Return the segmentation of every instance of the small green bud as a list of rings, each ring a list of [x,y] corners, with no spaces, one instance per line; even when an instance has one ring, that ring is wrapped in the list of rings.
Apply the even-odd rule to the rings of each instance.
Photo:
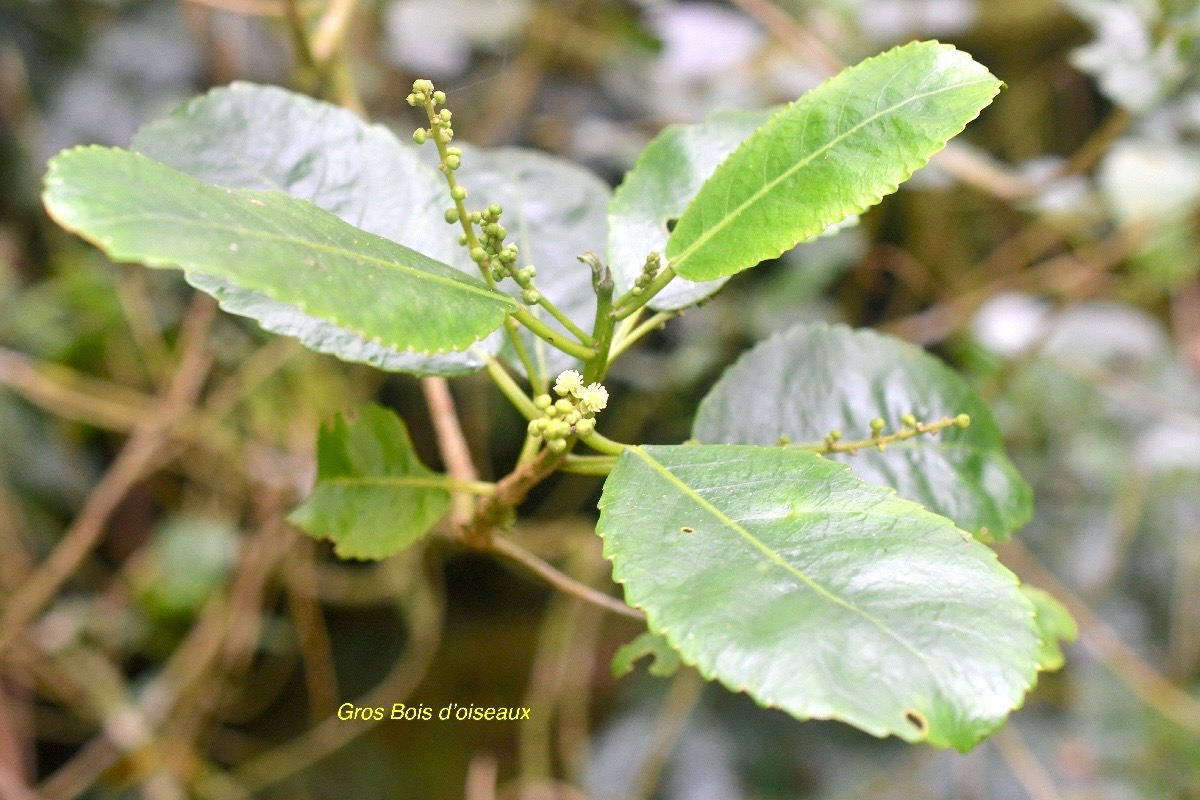
[[[641,296],[644,292],[644,288],[640,286],[634,286],[629,292],[634,296]]]
[[[447,109],[443,109],[438,113],[438,117],[442,122],[447,123],[451,121],[452,117],[452,113]]]
[[[458,244],[461,246],[465,246],[468,242],[468,238],[466,233],[461,233],[458,238]]]
[[[488,209],[490,213],[493,217],[498,219],[502,214],[503,208],[498,204],[492,203],[494,204],[489,205]]]
[[[567,447],[567,442],[563,439],[558,439],[547,442],[547,448],[554,453],[560,453],[565,451]]]
[[[469,218],[472,223],[479,223],[481,218],[480,212],[472,212],[469,214]]]
[[[445,163],[450,170],[455,170],[459,168],[461,164],[461,157],[451,154],[446,156]]]
[[[522,284],[527,284],[533,279],[536,273],[531,268],[527,267],[517,271],[516,276],[517,281]],[[503,253],[500,258],[503,262]]]
[[[575,423],[575,432],[581,436],[585,436],[591,433],[595,427],[595,420],[591,418],[583,418]]]
[[[971,423],[971,419],[969,415],[965,413],[961,413],[955,417],[955,424],[961,428],[967,428]]]
[[[446,101],[446,96],[445,92],[438,90],[433,93],[433,102],[437,104],[444,104]]]
[[[575,409],[574,403],[569,398],[561,398],[555,402],[555,405],[561,414],[567,414]]]
[[[470,254],[471,259],[476,263],[483,263],[487,257],[486,251],[480,247],[475,247],[471,249]]]
[[[447,127],[438,131],[438,138],[444,143],[450,142],[453,138],[453,130]]]
[[[540,437],[542,432],[542,425],[538,423],[545,423],[545,420],[541,419],[536,419],[531,421],[530,421],[527,427],[527,431],[531,436]]]
[[[843,434],[840,429],[834,429],[829,433],[828,438],[832,441],[837,441],[841,439]]]
[[[498,282],[503,280],[507,275],[503,269],[499,267],[492,267],[490,274],[493,280]]]
[[[450,208],[445,211],[444,218],[446,222],[452,224],[458,222],[460,219],[460,215],[457,208]]]
[[[431,80],[426,79],[419,79],[414,81],[413,86],[413,93],[429,93],[433,92],[435,88]]]
[[[447,155],[453,155],[462,156],[462,152],[461,148],[457,147],[447,147]]]
[[[917,421],[914,414],[909,413],[902,416],[900,421],[906,426],[914,428],[917,426]]]
[[[507,235],[507,231],[505,227],[499,224],[495,224],[488,227],[494,227],[494,231],[492,233],[493,236],[499,240],[503,240]]]
[[[551,418],[556,417],[560,414],[556,406],[550,405],[543,410],[546,416]]]
[[[570,426],[574,426],[581,420],[581,415],[578,410],[572,410],[563,417],[563,421]]]
[[[878,435],[883,429],[885,425],[885,421],[881,418],[878,417],[871,420],[869,424],[873,434]]]
[[[534,400],[534,406],[540,410],[544,410],[553,404],[553,398],[548,394],[543,394],[537,396]]]
[[[516,258],[516,253],[511,251],[507,248],[503,248],[497,255],[498,260],[502,263],[507,265],[515,262]]]
[[[535,305],[540,301],[541,293],[534,289],[526,289],[521,292],[521,299],[528,305]]]
[[[456,200],[462,200],[466,199],[467,195],[466,189],[461,186],[456,186],[452,189],[451,194],[452,198]]]
[[[407,104],[413,107],[417,106],[419,102],[417,96],[411,92],[406,98]]]
[[[562,419],[556,419],[547,422],[546,431],[547,438],[556,439],[561,439],[570,434],[571,426]]]
[[[536,277],[537,272],[535,266],[529,265],[522,270],[527,274],[530,279]],[[513,251],[515,257],[515,248]]]
[[[419,145],[424,144],[427,139],[428,133],[425,128],[417,128],[413,134],[413,139],[415,143]]]

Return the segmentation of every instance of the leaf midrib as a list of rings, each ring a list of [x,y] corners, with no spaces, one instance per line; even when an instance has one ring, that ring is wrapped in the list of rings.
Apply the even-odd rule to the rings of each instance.
[[[923,653],[873,615],[831,591],[792,565],[755,535],[728,516],[676,476],[641,447],[633,447],[628,450],[637,455],[652,469],[678,488],[687,497],[742,537],[746,541],[819,595],[861,616],[914,655],[936,682],[939,677]]]
[[[186,225],[273,241],[302,245],[333,255],[341,256],[350,260],[365,261],[384,268],[408,274],[412,277],[426,279],[493,300],[499,300],[503,306],[512,305],[515,309],[515,301],[504,295],[482,286],[477,287],[472,284],[371,255],[334,246],[291,235],[285,236],[271,233],[260,229],[252,229],[215,223],[176,215],[156,213],[140,213],[140,214],[91,219],[90,222],[97,230],[129,222],[164,220]],[[364,235],[378,238],[386,242],[391,242],[366,231],[361,231]],[[116,247],[111,238],[107,243],[111,247]]]
[[[751,205],[758,202],[781,182],[790,177],[797,171],[806,167],[815,159],[839,144],[862,128],[912,102],[946,92],[994,82],[994,78],[956,84],[928,92],[912,96],[888,108],[871,115],[816,150],[771,181],[765,184],[758,190],[734,209],[726,214],[716,225],[709,227],[687,248],[670,263],[678,274],[681,264],[710,239],[730,225],[734,219]]]
[[[324,485],[330,484],[343,486],[356,487],[360,486],[367,487],[377,486],[407,488],[421,488],[440,489],[449,494],[445,479],[436,477],[398,476],[361,476],[357,477],[343,476],[321,478],[319,482]]]

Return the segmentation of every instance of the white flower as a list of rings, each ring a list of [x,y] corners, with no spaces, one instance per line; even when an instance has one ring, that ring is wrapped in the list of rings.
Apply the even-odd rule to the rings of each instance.
[[[594,414],[602,410],[606,407],[608,400],[608,393],[606,388],[599,383],[592,383],[581,390],[579,395],[581,408],[586,412]]]
[[[572,370],[568,370],[563,372],[557,377],[554,389],[560,396],[565,397],[569,395],[579,398],[584,390],[583,377],[578,371]]]

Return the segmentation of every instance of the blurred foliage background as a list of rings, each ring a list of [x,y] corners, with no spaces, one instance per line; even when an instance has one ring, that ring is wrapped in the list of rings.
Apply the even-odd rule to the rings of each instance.
[[[661,0],[8,0],[0,8],[0,790],[3,798],[553,798],[703,800],[810,798],[1200,798],[1200,374],[1200,8],[1195,0],[742,0],[726,4]],[[1037,517],[1001,557],[1025,579],[1067,601],[1082,629],[1062,672],[1047,675],[1006,729],[966,756],[878,741],[835,723],[800,723],[691,677],[611,679],[607,661],[637,625],[559,595],[517,569],[437,541],[379,564],[343,563],[280,521],[311,481],[314,431],[336,411],[373,397],[403,412],[427,464],[441,463],[418,382],[314,355],[193,298],[177,275],[113,264],[48,221],[37,198],[46,159],[61,148],[91,141],[124,146],[135,129],[203,89],[238,79],[277,84],[345,101],[406,136],[418,120],[403,100],[414,77],[431,77],[448,90],[459,137],[478,144],[534,146],[584,164],[614,184],[660,127],[727,107],[759,107],[791,100],[834,69],[913,38],[942,38],[970,52],[1009,87],[936,162],[840,236],[816,240],[737,280],[618,362],[606,433],[623,440],[681,442],[705,388],[745,346],[796,321],[825,319],[878,328],[927,346],[967,374],[991,402],[1038,500]],[[592,524],[600,479],[567,476],[538,488],[515,535],[577,579],[609,589]],[[454,382],[455,399],[484,477],[508,470],[524,427],[482,377]],[[346,722],[335,717],[342,704],[530,706],[528,723]],[[297,24],[333,57],[315,70],[296,48]]]

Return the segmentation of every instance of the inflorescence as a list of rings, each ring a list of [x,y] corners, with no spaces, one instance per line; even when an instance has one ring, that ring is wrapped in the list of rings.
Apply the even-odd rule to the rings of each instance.
[[[595,382],[585,385],[581,374],[574,370],[567,370],[558,376],[554,388],[557,399],[546,393],[534,398],[534,404],[544,415],[529,422],[528,430],[531,436],[545,439],[547,448],[554,452],[563,452],[567,446],[567,438],[573,435],[587,437],[595,428],[595,415],[607,407],[608,391],[602,384]]]

